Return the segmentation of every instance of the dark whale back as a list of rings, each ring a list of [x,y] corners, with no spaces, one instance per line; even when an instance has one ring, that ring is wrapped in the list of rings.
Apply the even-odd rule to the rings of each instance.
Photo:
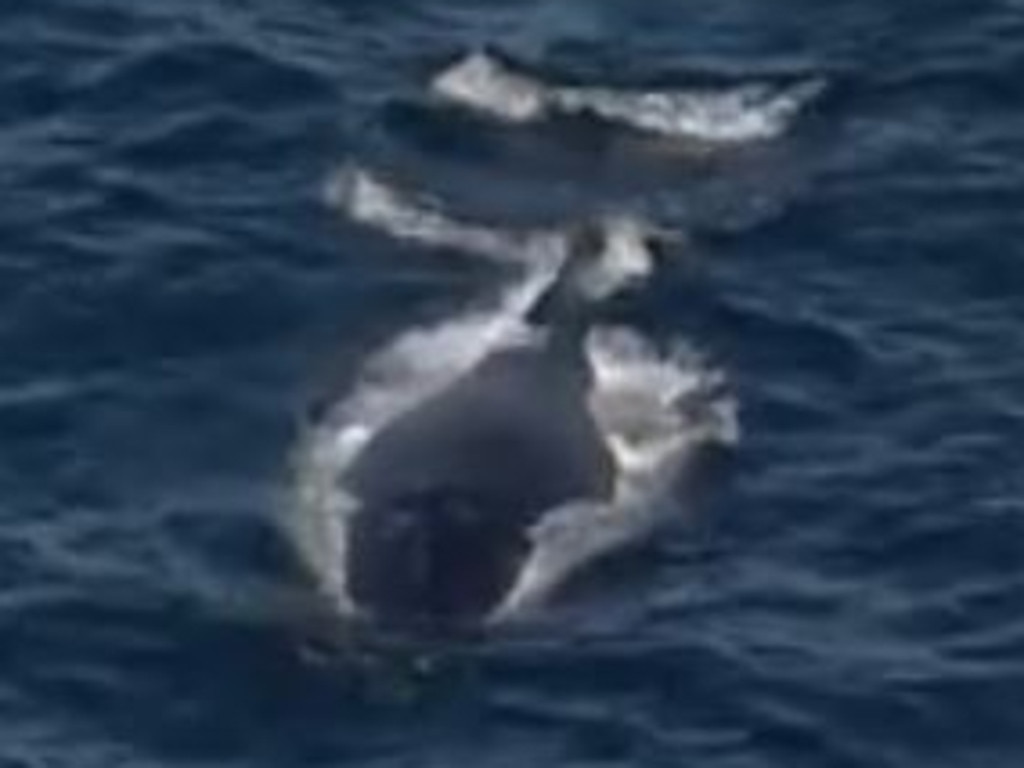
[[[452,490],[462,488],[494,501],[517,501],[518,513],[531,522],[539,512],[538,507],[549,507],[571,498],[606,494],[612,480],[611,461],[586,406],[586,374],[551,358],[548,348],[504,350],[489,357],[446,390],[401,417],[375,436],[350,468],[345,484],[361,499],[396,500],[443,485]]]
[[[493,608],[509,589],[528,550],[529,527],[553,507],[576,498],[607,498],[613,491],[614,466],[587,409],[579,373],[554,364],[545,348],[498,352],[444,392],[398,419],[374,438],[347,473],[345,484],[362,503],[351,524],[348,581],[353,600],[380,620],[425,618],[442,620],[476,618]]]
[[[356,604],[380,620],[477,618],[495,606],[511,586],[529,546],[529,529],[546,511],[575,499],[605,500],[612,496],[616,467],[589,411],[587,395],[592,380],[582,346],[589,313],[572,279],[575,265],[596,245],[584,232],[560,277],[524,318],[542,332],[539,342],[495,351],[442,392],[400,416],[375,435],[340,480],[361,503],[351,522],[348,562],[348,588]]]

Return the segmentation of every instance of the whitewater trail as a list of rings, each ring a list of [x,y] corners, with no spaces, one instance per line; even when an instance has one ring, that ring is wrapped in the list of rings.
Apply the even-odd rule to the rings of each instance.
[[[446,101],[508,123],[521,124],[538,122],[556,115],[588,114],[619,125],[658,136],[698,142],[707,146],[736,144],[774,139],[788,131],[800,113],[821,94],[825,87],[825,80],[812,78],[786,85],[755,83],[701,89],[641,90],[559,84],[545,81],[515,70],[499,59],[484,52],[472,52],[433,77],[430,87],[434,95]]]

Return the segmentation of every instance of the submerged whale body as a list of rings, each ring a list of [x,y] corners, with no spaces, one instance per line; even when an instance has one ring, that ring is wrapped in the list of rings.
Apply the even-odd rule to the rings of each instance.
[[[529,531],[546,512],[574,500],[606,501],[615,488],[615,463],[586,404],[593,377],[582,350],[586,321],[573,281],[573,256],[558,280],[531,308],[528,319],[538,333],[522,343],[493,352],[444,390],[394,419],[370,439],[341,479],[359,505],[350,521],[346,579],[349,595],[358,609],[376,620],[459,620],[483,618],[511,589],[530,548]],[[577,251],[592,249],[594,239],[585,234],[573,248]]]
[[[738,438],[735,405],[719,373],[685,343],[662,350],[631,328],[605,323],[604,302],[649,277],[656,263],[672,255],[654,227],[629,215],[609,215],[576,227],[532,230],[501,228],[449,216],[439,207],[356,167],[345,167],[328,188],[329,199],[354,222],[433,249],[451,249],[480,257],[516,273],[495,295],[434,322],[414,326],[393,337],[369,356],[342,397],[323,401],[306,426],[295,451],[295,495],[283,528],[325,605],[340,618],[401,629],[493,626],[529,617],[581,569],[690,511],[691,493],[676,480],[689,483],[709,446],[734,444]]]
[[[424,614],[445,619],[479,616],[495,606],[511,586],[529,549],[528,531],[546,511],[575,498],[609,498],[614,486],[614,464],[585,406],[582,379],[543,347],[507,350],[493,356],[445,392],[400,419],[376,437],[351,468],[346,482],[362,504],[352,521],[348,584],[353,600],[379,618]]]

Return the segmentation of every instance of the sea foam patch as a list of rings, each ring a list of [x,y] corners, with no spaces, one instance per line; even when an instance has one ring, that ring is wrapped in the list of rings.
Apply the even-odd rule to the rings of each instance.
[[[664,137],[692,140],[710,144],[731,144],[772,139],[785,133],[802,110],[824,90],[825,80],[814,78],[785,86],[756,83],[717,88],[662,90],[639,90],[567,85],[549,82],[516,71],[500,60],[483,52],[473,52],[438,74],[431,83],[431,92],[443,99],[509,123],[530,123],[558,114],[591,114],[605,120]]]
[[[674,497],[675,482],[697,463],[701,453],[713,445],[734,446],[740,439],[737,402],[727,388],[724,373],[709,365],[695,350],[681,344],[665,354],[638,333],[628,328],[599,326],[591,330],[586,341],[586,354],[595,380],[587,403],[617,465],[616,489],[611,503],[573,502],[548,512],[531,532],[532,550],[511,590],[492,616],[493,621],[507,621],[529,613],[550,596],[570,575],[598,557],[648,535],[653,528],[680,514],[687,500]]]

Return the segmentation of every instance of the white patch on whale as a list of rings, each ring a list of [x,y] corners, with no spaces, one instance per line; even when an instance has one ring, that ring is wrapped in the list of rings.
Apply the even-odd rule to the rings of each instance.
[[[295,505],[286,522],[287,531],[322,592],[344,616],[359,614],[346,585],[347,527],[359,503],[337,482],[375,433],[453,383],[488,355],[500,349],[535,343],[538,331],[525,320],[526,313],[554,282],[568,256],[569,234],[561,230],[525,231],[488,227],[455,219],[436,206],[399,190],[360,168],[346,167],[328,188],[328,200],[353,220],[399,238],[431,246],[442,246],[522,266],[519,276],[489,301],[433,324],[415,327],[398,335],[369,358],[351,390],[306,430],[295,456]],[[709,442],[730,443],[738,439],[734,400],[723,391],[721,374],[709,368],[700,356],[682,346],[666,356],[629,329],[596,327],[586,337],[586,355],[596,381],[587,403],[616,462],[616,494],[611,504],[571,503],[548,512],[530,533],[533,547],[516,583],[491,616],[496,621],[517,617],[538,604],[570,574],[589,560],[646,533],[665,513],[658,501],[693,449]],[[588,294],[601,298],[625,283],[648,275],[653,263],[644,238],[650,227],[625,215],[605,220],[605,250],[580,277]]]
[[[438,97],[501,121],[521,124],[539,121],[555,114],[592,114],[603,119],[663,137],[693,140],[708,144],[730,144],[772,139],[785,133],[803,108],[824,90],[824,80],[810,79],[786,86],[757,83],[729,87],[646,91],[584,86],[573,86],[547,82],[513,70],[498,59],[478,50],[469,54],[438,74],[431,83],[431,90]]]

